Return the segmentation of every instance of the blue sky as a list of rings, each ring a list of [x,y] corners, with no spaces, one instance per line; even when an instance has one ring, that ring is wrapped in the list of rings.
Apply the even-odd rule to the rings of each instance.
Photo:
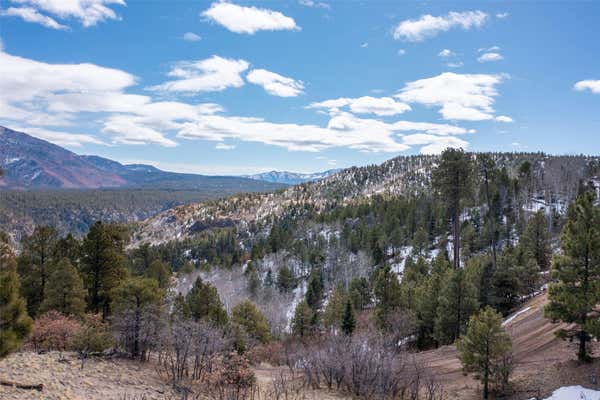
[[[381,162],[400,154],[435,153],[450,145],[476,151],[543,151],[551,153],[600,153],[600,40],[600,2],[466,2],[320,1],[313,0],[220,2],[216,1],[56,0],[4,0],[0,5],[0,124],[47,139],[82,154],[97,154],[124,162],[146,162],[168,170],[214,174],[246,174],[274,169],[306,172]]]

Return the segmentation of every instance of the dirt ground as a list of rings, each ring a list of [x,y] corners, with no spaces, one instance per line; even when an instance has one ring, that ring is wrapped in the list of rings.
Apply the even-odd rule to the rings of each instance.
[[[14,353],[0,362],[0,379],[32,384],[44,384],[43,392],[0,386],[0,400],[31,399],[77,399],[86,400],[131,399],[144,397],[148,400],[171,398],[177,398],[170,388],[163,383],[151,363],[143,364],[120,359],[110,360],[89,360],[82,371],[75,354],[65,353],[63,362],[59,353],[38,354],[30,352]],[[505,325],[511,335],[516,366],[512,379],[514,392],[508,399],[513,400],[531,399],[536,396],[546,397],[559,386],[580,385],[594,389],[599,388],[600,372],[600,359],[591,364],[580,364],[575,361],[576,345],[556,338],[555,332],[562,327],[543,318],[543,307],[547,302],[546,296],[542,295],[532,299],[521,308],[522,312]],[[415,356],[427,365],[443,383],[448,399],[471,400],[480,399],[480,384],[470,376],[464,376],[455,346],[446,346],[433,350],[419,353]],[[259,387],[270,388],[274,379],[286,369],[262,364],[254,368]],[[302,399],[310,400],[315,399],[331,400],[344,398],[338,394],[325,391],[302,392]],[[598,356],[600,348],[596,342],[594,352]]]

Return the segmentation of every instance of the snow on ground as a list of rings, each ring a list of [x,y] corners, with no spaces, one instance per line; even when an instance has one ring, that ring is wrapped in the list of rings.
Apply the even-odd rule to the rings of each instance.
[[[581,386],[568,386],[566,387],[562,387],[554,391],[552,395],[544,400],[600,400],[600,391],[585,388]]]
[[[527,307],[515,313],[511,316],[506,319],[502,324],[502,326],[506,326],[507,325],[511,322],[517,317],[522,314],[530,310],[533,307]]]
[[[289,307],[286,312],[286,316],[288,323],[286,329],[287,333],[291,331],[291,327],[292,321],[296,307],[304,298],[305,294],[307,290],[307,281],[302,281],[293,291],[293,299]]]

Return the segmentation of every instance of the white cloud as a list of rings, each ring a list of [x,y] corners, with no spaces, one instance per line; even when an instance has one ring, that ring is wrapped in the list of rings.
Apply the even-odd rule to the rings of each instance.
[[[438,53],[438,56],[441,57],[445,58],[450,57],[455,55],[455,53],[449,49],[444,49]]]
[[[125,0],[11,0],[12,3],[27,6],[19,10],[29,9],[33,9],[38,16],[28,13],[30,19],[26,19],[24,12],[20,16],[24,19],[30,22],[41,23],[39,18],[44,17],[51,21],[53,19],[39,13],[44,12],[61,19],[76,19],[85,27],[93,26],[102,21],[111,19],[116,20],[120,18],[110,6],[115,5],[125,6]],[[55,29],[63,29],[54,27],[52,22],[42,25]]]
[[[241,59],[237,60],[224,58],[217,56],[213,56],[205,60],[178,62],[169,72],[168,76],[172,77],[177,79],[158,85],[150,87],[149,89],[158,91],[192,93],[216,91],[221,91],[231,87],[242,87],[244,83],[241,73],[248,69],[249,65],[247,61]]]
[[[598,94],[600,94],[600,80],[583,80],[578,82],[574,85],[574,89],[578,91],[582,91],[589,90],[593,93]]]
[[[495,119],[496,121],[506,123],[511,123],[515,121],[511,118],[511,117],[503,115],[499,116],[498,115]]]
[[[330,7],[329,3],[320,2],[312,0],[299,0],[298,3],[303,6],[314,8],[318,8],[329,9]]]
[[[369,44],[368,42],[364,42],[359,46],[362,48],[366,48],[370,45]]]
[[[464,65],[462,61],[458,61],[456,62],[450,62],[446,63],[446,66],[450,68],[459,68],[463,66]]]
[[[402,56],[406,54],[406,50],[404,49],[399,49],[397,53],[400,56]]]
[[[201,36],[198,35],[192,32],[187,32],[183,34],[182,39],[186,41],[195,42],[199,41],[202,39]]]
[[[59,23],[51,17],[41,14],[35,9],[30,7],[10,7],[4,10],[0,10],[0,16],[14,16],[22,18],[24,21],[39,24],[48,28],[59,30],[64,30],[68,29],[68,27]]]
[[[496,16],[498,19],[502,19],[506,18],[511,15],[507,12],[503,12],[501,13],[497,13]]]
[[[173,147],[178,146],[176,142],[167,138],[158,130],[143,124],[143,119],[139,117],[127,115],[120,115],[116,114],[106,119],[102,132],[112,135],[114,143],[125,144],[140,145],[152,143],[167,147]]]
[[[459,138],[450,136],[442,137],[426,134],[414,134],[412,135],[403,136],[403,142],[409,145],[420,145],[424,146],[419,150],[423,154],[438,154],[450,147],[455,148],[461,148],[465,149],[468,148],[469,143]]]
[[[450,30],[450,29],[459,27],[466,30],[476,27],[480,27],[488,20],[488,14],[481,11],[468,11],[464,12],[451,12],[443,16],[424,15],[415,20],[405,20],[399,23],[394,30],[393,35],[396,40],[402,40],[414,42],[418,42],[437,35],[438,33]]]
[[[282,97],[294,97],[303,93],[304,86],[302,81],[295,80],[272,72],[264,69],[254,69],[249,72],[246,78],[251,83],[261,86],[271,95]]]
[[[11,129],[29,134],[30,135],[50,142],[60,146],[71,147],[80,147],[84,144],[90,144],[105,145],[107,144],[92,136],[84,134],[78,134],[35,127],[17,127],[13,126]]]
[[[227,29],[233,32],[243,34],[253,34],[258,31],[265,30],[271,31],[280,30],[299,30],[293,18],[288,17],[281,13],[273,10],[253,7],[245,7],[224,1],[212,3],[209,9],[203,12],[201,15],[223,26]]]
[[[493,118],[493,107],[494,99],[498,94],[496,86],[503,81],[503,76],[499,75],[473,74],[460,74],[447,72],[434,77],[418,80],[407,84],[396,97],[408,103],[418,103],[428,106],[441,106],[440,112],[445,119],[452,120],[488,120]]]
[[[481,63],[489,62],[493,62],[503,60],[504,57],[501,54],[494,52],[483,53],[480,57],[478,57],[477,61]]]
[[[369,96],[364,96],[359,98],[341,98],[312,103],[306,107],[308,108],[317,109],[326,109],[331,113],[338,113],[340,108],[348,107],[353,113],[364,114],[374,114],[380,116],[389,116],[403,113],[412,109],[408,104],[397,101],[390,97],[385,97],[377,98]]]
[[[217,143],[215,147],[215,149],[220,150],[231,150],[235,149],[235,147],[234,145],[230,145],[223,143]]]

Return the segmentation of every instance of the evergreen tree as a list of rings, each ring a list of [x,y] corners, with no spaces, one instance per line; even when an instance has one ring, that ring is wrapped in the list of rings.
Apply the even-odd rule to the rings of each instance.
[[[82,250],[81,271],[88,294],[88,307],[94,313],[102,312],[103,316],[107,316],[110,310],[110,293],[126,276],[125,258],[123,252],[123,244],[124,240],[121,236],[121,232],[117,228],[97,221],[90,229],[82,244]]]
[[[470,156],[461,149],[448,148],[442,152],[439,163],[433,172],[433,186],[444,200],[452,226],[453,248],[453,264],[455,269],[460,268],[460,217],[466,201],[470,196],[472,188],[472,165]]]
[[[226,325],[228,321],[228,316],[219,297],[216,287],[207,282],[203,282],[201,278],[198,277],[192,288],[188,293],[186,297],[186,302],[191,316],[196,320],[206,319],[216,326],[222,327]]]
[[[19,348],[22,341],[27,337],[31,330],[32,322],[27,313],[25,300],[20,296],[20,286],[19,277],[16,271],[16,264],[12,254],[7,243],[7,236],[0,232],[0,359]]]
[[[161,311],[165,296],[164,290],[160,289],[156,280],[148,278],[132,277],[123,281],[111,294],[112,302],[112,308],[115,314],[113,324],[118,332],[122,344],[131,357],[145,359],[148,348],[152,346],[157,334]]]
[[[85,300],[86,292],[83,285],[83,281],[77,270],[71,263],[68,258],[64,258],[56,264],[53,272],[48,279],[46,287],[46,292],[45,297],[40,307],[40,312],[44,313],[51,310],[55,310],[64,315],[80,317],[84,314],[86,305]]]
[[[507,356],[511,349],[511,344],[510,337],[502,327],[502,316],[488,306],[478,314],[471,316],[468,325],[466,333],[458,342],[457,347],[459,351],[461,361],[465,370],[471,372],[476,372],[476,377],[482,381],[483,385],[483,398],[488,400],[489,394],[489,383],[495,373],[498,373],[502,363],[502,359]]]
[[[292,272],[287,265],[283,265],[278,271],[277,282],[278,289],[282,292],[287,292],[291,291],[294,287],[294,278]]]
[[[352,302],[354,309],[361,311],[371,304],[372,300],[372,295],[370,286],[368,280],[364,277],[356,277],[351,280],[349,287],[349,296]]]
[[[292,328],[293,333],[298,336],[302,337],[310,335],[311,330],[311,325],[313,318],[313,313],[311,309],[306,300],[303,300],[296,306],[293,318],[291,322]]]
[[[542,209],[531,217],[527,223],[526,227],[520,242],[524,247],[526,252],[532,255],[541,269],[545,271],[549,269],[551,256],[549,223]]]
[[[166,289],[170,286],[171,282],[171,269],[168,264],[162,261],[158,260],[153,260],[145,271],[145,276],[152,279],[156,280],[160,289]]]
[[[337,286],[329,297],[328,301],[323,314],[323,322],[326,328],[340,328],[344,312],[345,303],[348,301],[347,298],[348,297],[346,292],[342,286]]]
[[[387,320],[390,314],[391,314],[399,309],[401,302],[401,290],[397,275],[391,269],[389,265],[386,265],[377,272],[374,284],[374,292],[376,300],[375,312],[374,316],[377,324],[381,329],[386,328]]]
[[[263,284],[266,288],[270,288],[273,286],[274,282],[272,272],[273,271],[269,268],[265,277]]]
[[[271,337],[269,324],[263,313],[249,300],[244,300],[236,305],[232,310],[232,315],[231,319],[233,323],[239,325],[246,333],[249,337],[261,343],[265,344],[269,342]]]
[[[514,254],[512,248],[508,248],[503,251],[498,260],[497,269],[493,272],[492,279],[490,300],[490,304],[503,315],[508,314],[518,303],[521,291],[519,279],[519,272],[517,264],[517,260]]]
[[[260,290],[261,282],[256,268],[253,268],[247,275],[247,287],[248,291],[253,298],[257,297]]]
[[[320,268],[313,268],[309,277],[307,291],[305,295],[305,298],[312,311],[316,314],[320,309],[322,304],[324,293],[324,288],[323,277],[322,272]]]
[[[73,266],[78,267],[81,256],[81,244],[73,235],[69,233],[66,237],[59,238],[55,246],[54,255],[54,260],[60,260],[64,258],[67,258]]]
[[[58,234],[54,228],[47,226],[37,226],[31,235],[24,238],[22,244],[23,249],[18,261],[18,269],[22,282],[21,290],[26,299],[29,313],[33,316],[38,315],[38,309],[45,296],[46,284],[51,273],[55,261],[54,257],[56,244],[58,239]]]
[[[436,339],[439,343],[448,344],[454,342],[463,333],[469,318],[478,308],[478,294],[474,285],[467,278],[464,269],[454,270],[447,271],[440,293],[434,334]]]
[[[346,335],[351,336],[356,328],[356,322],[352,305],[351,301],[347,299],[345,306],[341,324],[341,329]]]
[[[550,284],[549,291],[549,297],[550,303],[546,306],[545,313],[547,317],[578,326],[570,332],[561,330],[562,336],[567,336],[571,334],[579,339],[578,359],[584,361],[589,359],[587,344],[590,340],[590,332],[600,333],[589,316],[600,301],[600,210],[593,205],[594,197],[593,193],[587,192],[578,197],[574,203],[570,205],[567,215],[567,221],[562,232],[561,239],[562,254],[556,257],[553,264],[551,275],[555,282]]]

